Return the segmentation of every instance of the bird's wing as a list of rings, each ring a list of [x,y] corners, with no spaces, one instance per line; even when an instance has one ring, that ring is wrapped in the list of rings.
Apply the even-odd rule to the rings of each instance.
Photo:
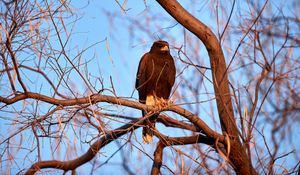
[[[147,57],[148,53],[147,53],[143,55],[139,63],[138,69],[136,77],[136,79],[135,87],[138,91],[141,87],[140,86],[145,82],[146,76],[146,67]]]
[[[173,57],[171,56],[170,55],[171,59],[169,60],[170,62],[169,61],[170,66],[168,80],[169,84],[171,87],[171,89],[174,84],[176,75],[176,69]]]

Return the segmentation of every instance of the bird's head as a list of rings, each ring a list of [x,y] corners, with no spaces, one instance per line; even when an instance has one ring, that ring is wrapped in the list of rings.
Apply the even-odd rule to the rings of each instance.
[[[161,53],[169,53],[169,46],[168,42],[161,40],[157,40],[159,41],[155,41],[152,46],[150,52]]]

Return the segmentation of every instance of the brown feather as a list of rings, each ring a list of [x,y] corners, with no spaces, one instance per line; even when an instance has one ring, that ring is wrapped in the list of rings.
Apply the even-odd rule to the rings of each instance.
[[[145,104],[147,96],[152,95],[156,98],[162,98],[168,100],[173,86],[175,81],[176,68],[175,67],[174,61],[169,51],[169,46],[167,42],[159,40],[153,43],[152,47],[148,53],[144,54],[140,61],[137,73],[136,82],[135,86],[138,91],[139,95],[139,101]],[[148,130],[155,127],[155,121],[154,117],[151,117],[152,121],[150,120],[145,123],[149,127],[144,127],[143,132],[143,136],[148,135],[152,136],[154,134]],[[145,112],[142,114],[145,115]]]

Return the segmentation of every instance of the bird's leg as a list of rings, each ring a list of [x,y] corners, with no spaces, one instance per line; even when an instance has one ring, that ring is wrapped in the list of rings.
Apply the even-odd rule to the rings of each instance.
[[[162,98],[157,98],[156,100],[156,104],[155,104],[158,109],[160,110],[167,106],[168,101],[166,99]]]
[[[147,95],[146,99],[146,103],[145,101],[146,105],[153,106],[155,105],[156,101],[156,97],[153,95]]]

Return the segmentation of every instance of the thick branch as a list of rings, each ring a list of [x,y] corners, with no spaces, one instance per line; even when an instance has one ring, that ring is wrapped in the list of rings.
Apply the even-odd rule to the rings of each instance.
[[[97,153],[100,149],[108,144],[112,141],[127,133],[136,129],[140,127],[147,118],[151,117],[151,113],[142,118],[134,121],[119,128],[109,132],[104,136],[94,143],[85,154],[73,160],[67,161],[50,160],[48,161],[41,161],[34,164],[31,167],[26,173],[26,175],[30,175],[34,174],[41,169],[49,168],[53,168],[60,169],[66,171],[73,170],[93,159]],[[178,145],[192,144],[197,143],[204,143],[210,145],[214,145],[217,139],[208,137],[200,134],[198,135],[186,137],[171,137],[165,136],[161,134],[156,135],[161,139],[160,143],[162,144],[159,149],[155,152],[155,159],[152,171],[155,171],[151,174],[156,174],[160,170],[162,159],[162,151],[165,146]]]
[[[177,106],[172,106],[166,109],[166,110],[174,112],[186,118],[190,121],[196,126],[203,130],[203,133],[208,136],[213,138],[218,139],[221,141],[219,142],[224,142],[225,140],[224,136],[221,135],[213,130],[202,120],[196,115],[192,113],[189,111]]]
[[[194,125],[181,121],[175,120],[177,119],[174,119],[165,115],[161,115],[157,118],[156,122],[159,122],[163,124],[168,127],[172,127],[184,129],[189,130],[195,132],[201,132],[201,129],[200,129]]]
[[[225,140],[223,135],[220,134],[211,129],[211,128],[196,115],[182,108],[175,105],[169,106],[164,109],[157,109],[154,107],[145,105],[137,102],[124,99],[116,97],[98,94],[92,95],[88,97],[77,98],[73,99],[58,99],[50,97],[36,93],[30,92],[15,95],[15,97],[8,99],[0,96],[0,102],[4,103],[8,105],[28,98],[34,99],[52,104],[62,106],[72,106],[76,105],[89,104],[89,103],[94,104],[100,102],[105,102],[124,106],[131,107],[137,109],[149,111],[172,111],[186,118],[197,127],[203,131],[203,133],[212,138],[219,139],[221,143]]]
[[[154,157],[153,164],[151,171],[151,175],[158,175],[160,173],[160,169],[162,164],[163,152],[163,150],[165,146],[160,140],[157,145],[157,147],[154,153]]]
[[[170,137],[163,135],[160,133],[155,135],[160,138],[160,140],[157,145],[157,147],[154,153],[154,159],[152,168],[151,173],[151,175],[157,175],[160,173],[160,169],[162,165],[163,153],[163,149],[168,146],[181,145],[193,144],[198,143],[204,143],[213,147],[214,148],[215,148],[215,144],[218,144],[218,146],[221,150],[221,151],[225,152],[224,145],[220,143],[217,143],[216,140],[213,139],[200,134],[194,136],[182,137]]]
[[[227,76],[225,59],[219,42],[216,37],[210,29],[204,24],[184,9],[177,1],[173,0],[157,0],[160,5],[172,16],[181,24],[187,29],[198,37],[204,44],[208,52],[210,59],[211,66],[215,93],[219,115],[222,129],[229,134],[233,133],[233,136],[238,136],[236,127],[231,126],[236,126],[233,118],[234,114],[232,108],[232,104],[231,100],[230,95],[229,85]]]
[[[230,145],[232,148],[229,157],[235,170],[237,174],[256,174],[246,153],[239,140],[239,133],[235,122],[229,86],[225,59],[222,50],[221,46],[218,40],[211,30],[204,24],[192,15],[187,11],[175,0],[157,0],[158,3],[172,16],[181,24],[188,30],[197,36],[204,44],[207,50],[209,55],[212,72],[213,82],[217,105],[220,120],[222,129],[224,134],[229,134],[230,138]]]
[[[97,153],[100,149],[108,144],[112,141],[125,134],[132,130],[132,131],[136,129],[141,126],[141,125],[146,118],[142,118],[144,119],[137,120],[129,124],[127,124],[119,128],[109,132],[104,136],[91,145],[91,146],[87,152],[83,155],[75,159],[68,161],[61,161],[55,160],[45,161],[41,161],[34,164],[31,167],[25,174],[26,175],[32,175],[34,174],[41,169],[49,168],[53,168],[60,169],[66,171],[73,170],[93,159]]]

